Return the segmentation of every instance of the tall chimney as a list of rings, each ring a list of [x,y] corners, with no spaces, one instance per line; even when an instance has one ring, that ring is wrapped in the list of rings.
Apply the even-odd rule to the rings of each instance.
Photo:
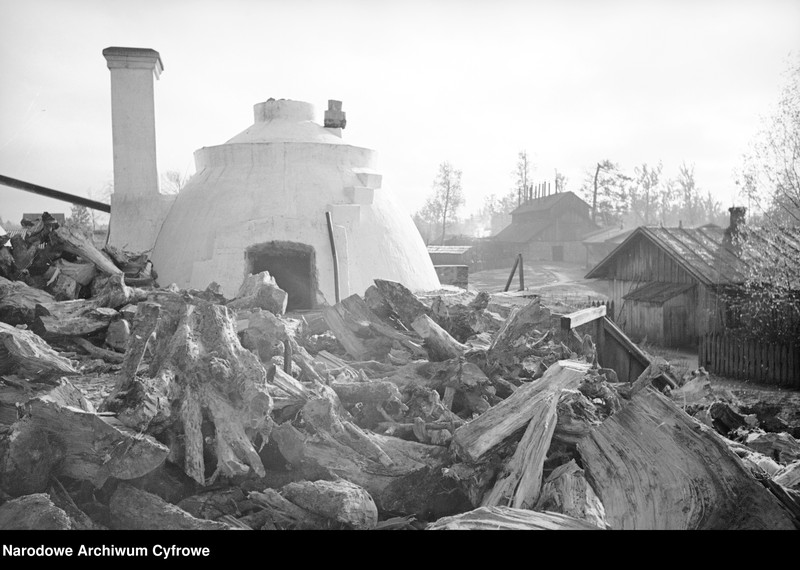
[[[156,155],[154,99],[154,77],[158,78],[164,69],[159,54],[156,50],[141,48],[110,47],[103,50],[111,76],[113,154],[114,164],[114,191],[118,199],[141,198],[159,195],[159,190]]]

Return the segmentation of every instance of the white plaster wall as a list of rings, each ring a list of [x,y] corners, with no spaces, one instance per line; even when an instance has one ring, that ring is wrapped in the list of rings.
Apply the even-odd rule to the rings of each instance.
[[[345,232],[346,240],[337,239],[340,260],[347,265],[340,270],[342,293],[363,293],[375,277],[396,280],[415,290],[433,290],[440,284],[423,242],[410,217],[384,189],[376,189],[373,204],[352,205],[344,189],[361,185],[353,168],[375,168],[375,154],[372,150],[326,141],[322,142],[267,142],[233,143],[198,150],[195,154],[198,172],[180,194],[168,213],[157,238],[152,258],[162,286],[174,282],[183,287],[205,288],[212,280],[219,283],[227,297],[234,296],[247,272],[245,251],[249,246],[271,241],[293,241],[314,247],[319,289],[328,303],[334,303],[333,264],[325,214],[331,208],[337,235]],[[281,129],[263,130],[258,138],[268,140],[288,125],[280,125]],[[320,137],[331,136],[321,126],[313,125]]]

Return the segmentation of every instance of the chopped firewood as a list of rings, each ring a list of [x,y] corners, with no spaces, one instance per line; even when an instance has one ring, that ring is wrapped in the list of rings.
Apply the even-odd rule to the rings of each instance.
[[[111,322],[120,316],[116,310],[105,307],[95,307],[90,301],[80,300],[64,301],[62,303],[72,303],[76,304],[74,308],[69,310],[72,316],[64,317],[43,315],[38,316],[32,327],[33,331],[43,338],[50,340],[76,336],[85,336],[106,329]]]
[[[564,389],[561,394],[557,407],[557,419],[553,439],[560,442],[574,445],[590,432],[593,427],[601,423],[596,407],[584,394],[577,390]]]
[[[548,392],[532,399],[531,417],[526,430],[514,454],[493,488],[484,499],[482,506],[511,506],[516,508],[531,509],[536,504],[541,488],[544,463],[556,423],[556,406],[561,392]]]
[[[38,250],[38,243],[28,244],[22,235],[18,234],[11,237],[11,245],[14,264],[17,271],[21,272],[29,268],[37,254]]]
[[[417,342],[415,342],[406,335],[385,324],[369,307],[359,295],[352,295],[340,302],[341,309],[346,312],[349,319],[362,323],[367,323],[371,333],[374,335],[385,337],[399,343],[406,349],[410,351],[414,356],[425,357],[426,353]]]
[[[375,279],[374,282],[379,292],[401,321],[410,331],[413,321],[421,315],[431,315],[431,310],[426,306],[408,289],[403,285],[397,282],[380,279]]]
[[[425,341],[425,347],[427,350],[430,361],[441,361],[459,357],[466,351],[467,347],[457,341],[438,325],[427,315],[423,314],[413,321],[411,326]]]
[[[107,530],[105,527],[95,522],[84,512],[77,506],[72,498],[57,478],[53,477],[53,484],[50,485],[48,493],[52,502],[66,513],[71,520],[73,530]]]
[[[4,323],[0,323],[0,374],[15,373],[31,378],[52,374],[77,374],[72,362],[56,353],[42,338],[30,331],[15,328]]]
[[[23,496],[0,505],[0,530],[73,530],[73,522],[64,510],[56,506],[48,495],[44,493],[39,493]]]
[[[136,430],[156,432],[166,430],[183,433],[183,468],[190,477],[202,485],[214,480],[217,475],[234,476],[252,471],[263,476],[264,467],[248,434],[268,436],[272,423],[270,416],[272,401],[266,386],[266,372],[256,356],[242,347],[235,332],[231,314],[225,307],[198,300],[192,305],[188,299],[172,293],[161,295],[162,307],[158,310],[154,348],[155,355],[146,378],[130,378],[144,351],[129,347],[118,387],[103,407],[116,412],[123,423]],[[202,426],[205,417],[214,426],[216,434],[213,452],[217,464],[213,475],[207,479]],[[151,337],[144,330],[139,334],[135,324],[133,336]],[[146,346],[147,340],[143,338],[140,343]]]
[[[538,512],[501,506],[494,507],[483,507],[458,515],[443,518],[427,526],[426,530],[599,530],[599,528],[585,521],[561,514],[548,512]]]
[[[380,319],[387,322],[390,322],[393,312],[391,307],[384,297],[381,294],[375,285],[371,285],[364,293],[364,300],[372,312]]]
[[[14,258],[9,248],[5,247],[0,243],[0,278],[9,279],[17,273],[14,261]],[[0,242],[1,242],[8,236],[0,236]]]
[[[11,325],[26,324],[31,325],[35,319],[35,308],[37,304],[55,302],[54,298],[49,293],[30,286],[21,281],[10,281],[0,276],[0,321]]]
[[[717,434],[705,426],[696,422],[668,399],[652,388],[646,388],[633,396],[624,408],[595,428],[578,443],[577,447],[588,480],[604,505],[609,526],[614,529],[793,529],[791,520],[776,499],[753,478],[741,461]]]
[[[325,321],[338,340],[350,356],[357,360],[363,360],[369,357],[369,349],[364,341],[363,337],[367,335],[368,327],[368,323],[356,323],[348,320],[346,316],[342,314],[341,304],[338,304],[324,309],[323,314]]]
[[[555,512],[570,516],[587,522],[601,528],[607,528],[605,517],[605,509],[586,479],[584,471],[579,467],[575,461],[571,461],[558,467],[552,472],[543,485],[535,510]]]
[[[195,517],[202,519],[216,520],[225,515],[242,516],[240,508],[247,500],[245,492],[238,487],[225,488],[227,489],[216,490],[184,498],[176,505]],[[252,510],[258,507],[251,503]]]
[[[700,375],[693,378],[678,388],[670,391],[670,398],[678,405],[684,407],[707,401],[714,397],[708,375]]]
[[[90,241],[73,230],[65,227],[60,227],[51,233],[51,239],[55,244],[59,245],[65,250],[79,256],[85,260],[94,264],[98,270],[109,275],[122,275],[122,271],[116,267],[109,257],[95,248]]]
[[[521,338],[536,330],[543,331],[550,329],[552,317],[549,310],[541,306],[538,298],[524,307],[515,307],[495,337],[487,353],[487,360],[505,365],[513,364],[515,343]]]
[[[111,497],[109,505],[111,513],[112,528],[118,530],[230,530],[231,526],[224,523],[196,518],[180,508],[167,502],[155,495],[123,483],[119,485]]]
[[[422,444],[360,430],[336,408],[335,403],[326,398],[319,398],[306,404],[301,413],[303,421],[312,427],[308,435],[287,422],[274,428],[272,435],[286,460],[296,467],[314,466],[365,488],[380,507],[381,503],[381,494],[391,482],[407,476],[424,467],[439,468],[445,464],[447,452],[443,447]]]
[[[278,529],[317,530],[340,527],[331,519],[314,513],[297,505],[285,498],[279,493],[272,489],[266,489],[262,492],[251,492],[248,497],[257,504],[266,508],[266,513],[269,520]]]
[[[775,482],[780,484],[787,488],[791,488],[800,490],[800,461],[794,461],[794,462],[781,468],[781,470],[775,474],[774,479]]]
[[[72,300],[77,299],[80,294],[81,288],[80,284],[71,277],[64,274],[57,270],[54,276],[48,282],[48,289],[57,301]]]
[[[557,393],[566,388],[575,388],[588,370],[590,365],[569,361],[562,361],[550,367],[543,377],[537,381],[526,384],[515,391],[513,395],[494,406],[482,415],[456,430],[453,440],[453,444],[458,455],[470,461],[476,461],[495,446],[528,423],[536,410],[537,402],[552,393]]]
[[[84,350],[93,357],[102,359],[107,362],[122,364],[124,356],[116,352],[110,351],[96,346],[87,339],[79,337],[71,337],[69,340]]]
[[[94,278],[97,272],[96,267],[93,263],[73,263],[62,259],[58,259],[53,266],[63,275],[69,277],[82,286],[86,286],[90,284]]]
[[[754,432],[747,435],[744,444],[748,447],[773,458],[781,464],[788,464],[794,461],[800,460],[800,442],[796,439],[787,433],[774,433]]]
[[[226,304],[231,310],[259,308],[267,310],[277,315],[281,315],[285,313],[288,300],[288,294],[279,288],[275,280],[268,272],[264,271],[257,274],[246,277],[239,290],[235,299]]]
[[[372,498],[366,490],[346,480],[328,481],[321,480],[313,482],[306,481],[290,483],[281,489],[281,494],[287,499],[296,505],[318,515],[335,521],[355,530],[369,530],[376,526],[378,518],[377,508]]]

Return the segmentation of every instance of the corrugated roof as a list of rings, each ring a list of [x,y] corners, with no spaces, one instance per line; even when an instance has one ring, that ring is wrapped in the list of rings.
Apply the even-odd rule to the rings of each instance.
[[[512,212],[512,215],[536,211],[549,210],[564,200],[576,200],[582,203],[586,208],[590,208],[589,204],[572,192],[568,191],[549,195],[533,199],[525,202]]]
[[[450,246],[432,245],[428,245],[426,250],[430,253],[443,254],[455,254],[460,255],[465,253],[469,251],[474,246]]]
[[[695,287],[694,284],[651,282],[623,296],[623,299],[634,301],[643,301],[658,304],[662,304],[670,299],[687,291]]]
[[[615,257],[627,249],[629,245],[639,239],[647,239],[666,252],[694,278],[707,285],[733,284],[744,282],[751,262],[757,257],[762,259],[765,255],[800,267],[800,230],[790,229],[767,238],[760,233],[750,233],[754,246],[759,240],[761,247],[750,247],[745,243],[740,254],[735,254],[723,245],[725,230],[719,227],[709,225],[698,228],[675,228],[642,226],[637,229],[585,276],[589,278],[602,278],[610,267]]]

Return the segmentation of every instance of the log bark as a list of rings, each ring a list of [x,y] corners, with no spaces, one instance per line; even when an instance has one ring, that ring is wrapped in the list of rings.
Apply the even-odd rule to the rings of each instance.
[[[156,495],[146,492],[123,483],[116,490],[111,497],[109,505],[111,514],[112,528],[118,530],[229,530],[231,526],[223,523],[196,518],[178,507],[165,501]]]
[[[438,325],[428,316],[423,314],[412,322],[412,327],[425,341],[425,348],[428,350],[429,360],[434,361],[441,361],[459,357],[467,350],[467,347],[458,342],[454,338]]]
[[[775,498],[754,479],[742,462],[713,430],[696,422],[668,399],[652,388],[646,388],[633,397],[624,408],[595,428],[577,446],[587,478],[605,507],[608,525],[613,529],[784,529],[794,528],[790,518]]]
[[[135,352],[130,346],[117,388],[104,404],[104,409],[115,411],[122,422],[133,429],[155,433],[165,430],[183,434],[182,454],[184,472],[200,484],[207,484],[220,475],[231,476],[254,472],[263,477],[264,467],[251,439],[258,434],[267,439],[272,425],[270,415],[272,404],[266,381],[266,371],[256,356],[241,346],[235,332],[231,314],[225,307],[173,294],[162,295],[155,328],[155,354],[146,377],[130,379],[148,341],[142,338]],[[204,436],[201,429],[204,420],[212,423],[216,433],[213,450],[216,467],[208,480],[204,452]],[[141,336],[149,338],[147,326],[143,328]],[[135,324],[133,337],[138,336]]]
[[[427,526],[426,530],[599,530],[599,528],[587,522],[557,513],[533,511],[508,507],[496,506],[498,507],[481,507],[472,511],[458,515],[443,518]]]
[[[485,454],[528,423],[535,412],[539,400],[550,394],[558,394],[564,389],[576,387],[589,369],[587,364],[569,361],[561,361],[550,367],[541,379],[524,385],[517,389],[513,395],[494,406],[482,415],[456,430],[453,439],[453,445],[456,452],[460,457],[473,462],[477,461]]]
[[[30,379],[59,374],[77,374],[72,362],[56,353],[42,338],[30,331],[16,328],[0,322],[0,374],[16,373]]]
[[[515,452],[494,486],[483,501],[482,506],[509,506],[522,509],[532,509],[539,497],[541,488],[544,462],[549,448],[556,422],[556,407],[561,391],[543,394],[540,398],[534,397],[535,402],[531,411],[531,417],[526,430]]]
[[[56,316],[38,316],[31,330],[47,340],[61,339],[68,337],[89,335],[106,329],[111,322],[120,316],[116,310],[104,307],[94,307],[92,301],[78,300],[63,302],[68,303],[75,303],[75,310],[70,317],[63,318]]]

